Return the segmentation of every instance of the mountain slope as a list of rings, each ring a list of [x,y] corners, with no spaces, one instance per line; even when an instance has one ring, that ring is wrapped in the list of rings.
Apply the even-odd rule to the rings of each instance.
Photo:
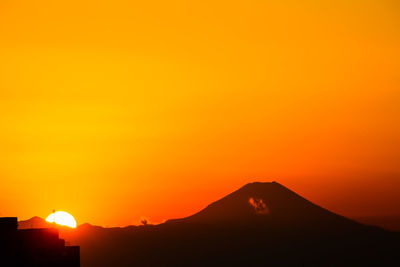
[[[306,200],[278,183],[251,183],[213,203],[198,213],[183,219],[171,220],[161,225],[119,228],[101,228],[88,225],[79,228],[66,239],[81,246],[82,266],[258,266],[389,266],[400,262],[397,252],[400,248],[400,239],[397,234],[374,227],[366,226],[330,212]]]
[[[258,221],[265,224],[270,224],[291,225],[295,224],[304,226],[317,224],[321,227],[323,224],[330,225],[354,227],[361,225],[351,220],[328,211],[314,204],[298,195],[277,182],[265,183],[257,182],[248,184],[238,190],[211,204],[200,212],[186,218],[168,221],[169,223],[174,222],[183,222],[213,224],[218,223],[248,223],[252,221]]]

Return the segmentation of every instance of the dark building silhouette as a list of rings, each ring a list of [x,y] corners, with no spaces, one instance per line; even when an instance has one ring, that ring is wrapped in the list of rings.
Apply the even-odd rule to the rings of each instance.
[[[64,240],[59,238],[59,230],[55,228],[28,229],[18,230],[18,222],[16,217],[4,217],[0,219],[0,266],[41,266],[80,267],[80,250],[79,246],[66,246]]]

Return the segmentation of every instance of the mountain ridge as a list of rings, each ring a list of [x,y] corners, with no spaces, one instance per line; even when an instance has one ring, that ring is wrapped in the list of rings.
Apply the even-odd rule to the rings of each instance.
[[[81,247],[81,266],[246,266],[361,266],[385,266],[400,262],[397,252],[400,248],[400,235],[372,226],[367,226],[331,212],[307,200],[279,183],[273,182],[267,183],[253,182],[245,185],[237,190],[214,202],[193,215],[184,218],[171,220],[158,225],[135,226],[108,228],[83,224],[72,230],[61,230],[60,235],[68,241]]]
[[[181,222],[202,223],[218,223],[235,221],[244,223],[249,220],[255,220],[267,222],[274,222],[283,225],[296,223],[305,225],[305,224],[318,221],[322,223],[327,221],[334,220],[338,224],[351,224],[352,226],[361,225],[357,222],[351,220],[345,217],[329,211],[311,202],[277,182],[255,182],[246,184],[237,190],[212,203],[197,213],[184,218],[168,220],[166,223],[177,223]]]
[[[270,217],[279,216],[282,223],[307,222],[307,218],[316,220],[315,216],[304,216],[311,210],[319,210],[319,219],[324,216],[333,216],[354,224],[362,225],[360,223],[348,218],[325,209],[304,198],[276,181],[268,182],[256,182],[247,183],[247,184],[218,200],[213,202],[198,212],[183,218],[170,219],[158,225],[182,222],[203,223],[217,223],[228,222],[234,220],[238,222],[244,222],[248,219],[270,220]],[[19,229],[53,227],[55,225],[44,220],[46,219],[35,216],[27,220],[18,221]],[[77,228],[104,227],[90,224],[86,222],[77,226]],[[113,228],[120,228],[139,227],[136,225],[130,225],[123,227],[110,227]]]

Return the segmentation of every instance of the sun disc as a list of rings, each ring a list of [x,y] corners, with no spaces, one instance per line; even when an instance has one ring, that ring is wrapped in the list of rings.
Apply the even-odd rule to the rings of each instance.
[[[72,228],[76,228],[77,225],[75,220],[73,216],[70,214],[66,212],[62,211],[58,211],[49,215],[46,219],[46,221],[51,223],[55,223],[59,225],[67,226]]]

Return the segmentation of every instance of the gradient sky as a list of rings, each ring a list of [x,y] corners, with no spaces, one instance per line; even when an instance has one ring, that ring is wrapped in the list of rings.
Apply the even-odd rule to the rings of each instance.
[[[258,0],[228,1],[105,1],[1,0],[0,8],[0,216],[17,216],[24,220],[35,215],[46,217],[53,209],[69,211],[79,223],[87,222],[105,226],[136,224],[143,215],[153,222],[189,215],[250,181],[277,181],[320,205],[347,216],[375,215],[400,213],[400,64],[400,5],[396,0],[276,1]]]

